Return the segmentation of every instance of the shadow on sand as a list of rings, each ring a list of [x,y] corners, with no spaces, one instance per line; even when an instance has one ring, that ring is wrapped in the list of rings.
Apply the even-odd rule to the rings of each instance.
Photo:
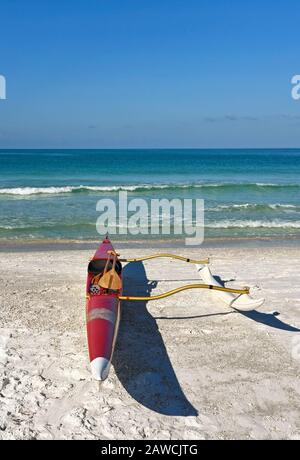
[[[238,312],[241,314],[245,316],[250,319],[268,326],[271,327],[282,330],[292,332],[300,332],[300,329],[283,322],[276,317],[280,314],[278,312],[268,313],[264,313],[254,310],[253,311],[245,312]]]
[[[147,310],[147,301],[139,302],[123,302],[122,318],[117,342],[113,360],[114,369],[121,383],[128,392],[137,402],[154,411],[165,415],[176,416],[196,416],[198,413],[185,396],[176,377],[161,335],[159,331],[155,320]],[[142,262],[126,264],[123,272],[124,282],[124,295],[150,296],[152,290],[158,282],[148,280]]]

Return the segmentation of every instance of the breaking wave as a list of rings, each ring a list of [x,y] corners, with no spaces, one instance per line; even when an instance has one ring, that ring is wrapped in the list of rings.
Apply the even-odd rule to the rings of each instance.
[[[221,212],[224,211],[244,211],[242,210],[251,211],[276,211],[283,210],[294,212],[300,211],[300,205],[298,206],[291,204],[285,204],[277,203],[273,204],[263,203],[243,203],[239,204],[226,204],[218,205],[214,207],[207,207],[207,211]]]
[[[85,185],[73,186],[69,185],[63,186],[35,187],[25,186],[27,187],[0,188],[0,195],[26,196],[35,195],[41,195],[45,194],[55,195],[75,193],[105,193],[122,191],[135,192],[145,192],[155,190],[181,190],[185,189],[189,190],[198,189],[206,189],[217,188],[221,191],[239,189],[253,190],[257,189],[262,191],[265,189],[300,189],[300,184],[283,184],[261,183],[196,183],[192,184],[188,183],[172,183],[168,184],[146,184],[124,185],[112,185],[94,186]]]
[[[206,228],[216,228],[220,229],[235,228],[275,228],[279,229],[280,228],[284,229],[291,228],[300,229],[300,221],[286,221],[276,220],[272,221],[254,220],[223,220],[223,221],[207,223],[205,225]]]

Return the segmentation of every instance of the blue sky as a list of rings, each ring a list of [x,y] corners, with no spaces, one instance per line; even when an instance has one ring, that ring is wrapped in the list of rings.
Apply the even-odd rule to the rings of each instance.
[[[59,0],[2,0],[0,7],[0,74],[5,76],[7,84],[7,100],[0,100],[0,148],[13,147],[23,148],[40,147],[51,148],[164,147],[300,147],[300,100],[296,101],[291,98],[291,77],[300,73],[300,48],[299,43],[300,9],[299,1],[238,1],[118,0]]]

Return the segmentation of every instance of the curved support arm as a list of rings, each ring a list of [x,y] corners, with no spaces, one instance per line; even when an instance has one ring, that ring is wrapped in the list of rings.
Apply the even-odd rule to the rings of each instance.
[[[127,258],[120,258],[119,261],[122,262],[135,262],[152,259],[157,258],[169,258],[181,260],[189,263],[196,264],[208,264],[209,262],[209,258],[208,258],[201,260],[196,260],[169,253],[158,253],[160,254],[155,254],[142,257],[138,258],[131,258],[133,259]]]
[[[185,285],[164,293],[148,297],[130,296],[119,296],[119,300],[138,301],[148,301],[160,299],[173,295],[179,292],[191,289],[208,289],[239,294],[240,295],[245,294],[249,294],[249,286],[242,289],[238,289],[221,287],[207,284],[191,284],[189,285]]]

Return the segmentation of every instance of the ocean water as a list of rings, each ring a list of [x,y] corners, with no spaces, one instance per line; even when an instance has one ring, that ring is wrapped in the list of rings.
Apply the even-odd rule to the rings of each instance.
[[[176,150],[0,150],[0,239],[27,240],[40,239],[81,240],[96,240],[100,238],[96,230],[96,221],[99,215],[95,207],[100,198],[117,198],[119,189],[128,191],[128,198],[144,198],[148,201],[152,198],[201,198],[205,200],[205,238],[248,238],[275,237],[287,238],[300,237],[300,149],[214,150]],[[139,239],[147,236],[117,235],[115,239]],[[161,238],[179,238],[172,234]]]

